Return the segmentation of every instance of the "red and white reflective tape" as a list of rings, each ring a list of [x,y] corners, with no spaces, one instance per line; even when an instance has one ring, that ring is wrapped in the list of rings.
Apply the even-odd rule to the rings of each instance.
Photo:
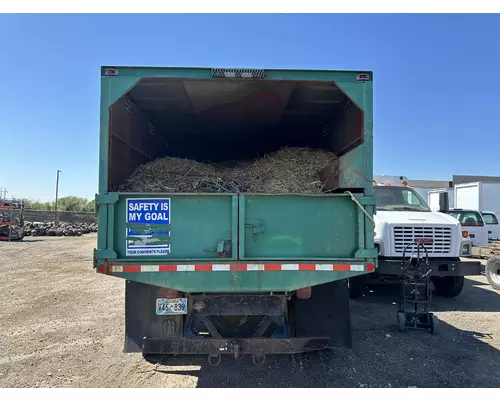
[[[374,264],[370,263],[365,264],[218,264],[164,265],[112,265],[106,268],[106,265],[99,265],[98,272],[107,273],[150,272],[217,272],[240,271],[326,271],[349,272],[372,272],[375,268]]]

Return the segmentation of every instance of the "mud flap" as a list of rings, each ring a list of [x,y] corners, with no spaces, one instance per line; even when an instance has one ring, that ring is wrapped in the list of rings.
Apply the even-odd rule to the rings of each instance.
[[[342,347],[352,348],[352,342],[349,291],[347,280],[328,283],[312,287],[312,296],[308,299],[296,299],[294,300],[292,313],[295,327],[295,337],[318,337],[325,336],[330,337],[327,348]]]
[[[125,291],[125,339],[124,352],[142,352],[143,340],[144,337],[167,338],[181,338],[183,335],[183,315],[167,316],[160,316],[156,315],[156,299],[162,297],[162,292],[163,288],[127,280]]]

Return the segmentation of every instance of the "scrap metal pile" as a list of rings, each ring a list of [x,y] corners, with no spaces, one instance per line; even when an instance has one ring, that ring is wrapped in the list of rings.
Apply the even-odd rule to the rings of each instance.
[[[161,192],[184,193],[306,193],[320,193],[324,191],[324,185],[320,180],[318,172],[336,159],[335,153],[324,150],[293,147],[283,149],[251,161],[240,162],[231,168],[213,164],[204,163],[189,159],[167,157],[154,160],[139,167],[119,190],[130,192]]]
[[[52,222],[48,223],[36,222],[25,222],[24,231],[25,236],[81,236],[84,234],[93,233],[97,232],[97,223],[60,223]]]

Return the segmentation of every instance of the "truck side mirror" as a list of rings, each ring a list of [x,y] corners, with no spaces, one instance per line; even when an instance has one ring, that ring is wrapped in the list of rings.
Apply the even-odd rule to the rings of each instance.
[[[446,192],[440,192],[439,195],[439,212],[446,213],[449,209],[449,202],[448,193]]]

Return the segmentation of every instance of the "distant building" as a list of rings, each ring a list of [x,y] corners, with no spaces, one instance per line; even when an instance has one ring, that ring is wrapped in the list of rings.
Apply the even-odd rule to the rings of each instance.
[[[408,186],[415,188],[437,189],[446,188],[450,188],[454,185],[452,181],[432,180],[413,180],[409,179],[408,182]]]
[[[453,175],[453,181],[437,180],[408,180],[408,186],[412,187],[423,199],[427,201],[429,191],[435,189],[443,189],[445,188],[450,189],[449,194],[450,207],[454,207],[454,201],[453,196],[454,186],[458,184],[478,182],[493,182],[495,183],[500,182],[500,177],[490,176],[455,175]]]
[[[448,188],[453,188],[455,185],[459,184],[477,182],[487,182],[500,183],[500,176],[483,176],[461,175],[453,175],[453,176],[451,181],[441,180],[415,180],[409,179],[408,184],[410,187],[417,188],[433,189]]]
[[[500,176],[480,176],[460,175],[453,175],[452,179],[453,186],[459,184],[477,182],[488,182],[499,183],[500,181]]]

